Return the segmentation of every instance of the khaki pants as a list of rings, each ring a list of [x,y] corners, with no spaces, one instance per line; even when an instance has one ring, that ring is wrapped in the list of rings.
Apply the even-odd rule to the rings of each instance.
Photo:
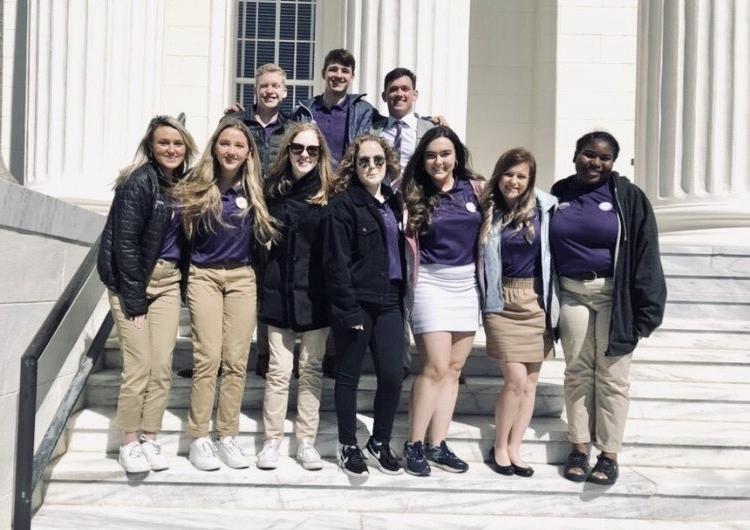
[[[301,333],[301,344],[299,359],[299,376],[295,432],[298,440],[308,439],[314,443],[318,431],[320,399],[322,386],[322,361],[326,347],[326,341],[329,331],[328,327]],[[268,331],[270,353],[269,368],[266,379],[263,413],[266,439],[279,438],[283,437],[288,402],[289,384],[293,369],[294,343],[297,333],[289,329],[283,329],[269,326]]]
[[[570,443],[593,443],[600,451],[616,453],[620,452],[629,405],[629,374],[631,355],[611,356],[603,355],[607,348],[611,316],[613,279],[600,278],[589,281],[582,281],[561,277],[561,289],[560,334],[566,362],[564,387]]]
[[[222,268],[204,268],[191,265],[187,293],[188,302],[191,318],[193,349],[193,373],[187,432],[191,438],[207,437],[214,400],[218,369],[222,367],[215,432],[219,437],[234,436],[239,432],[239,417],[245,385],[245,376],[250,344],[256,317],[256,289],[255,274],[249,266],[226,269]]]
[[[180,309],[180,272],[173,263],[159,259],[151,276],[146,292],[149,304],[143,329],[136,329],[132,321],[123,313],[120,296],[110,290],[108,295],[120,342],[123,360],[122,379],[118,401],[115,424],[125,432],[157,432],[161,429],[162,417],[166,407],[172,379],[172,355],[176,340]]]

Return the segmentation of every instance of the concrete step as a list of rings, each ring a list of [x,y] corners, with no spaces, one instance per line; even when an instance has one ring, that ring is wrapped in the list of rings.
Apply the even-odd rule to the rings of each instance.
[[[644,466],[663,466],[735,469],[750,469],[750,424],[727,422],[669,421],[629,419],[627,425],[620,463]],[[67,433],[68,451],[79,452],[94,452],[102,455],[117,453],[120,443],[120,433],[112,424],[116,409],[96,407],[79,412],[69,421]],[[534,418],[524,437],[523,458],[530,463],[563,464],[570,450],[567,438],[567,425],[564,420],[553,418]],[[450,427],[447,441],[456,454],[470,462],[483,462],[494,443],[495,424],[493,416],[455,415]],[[188,455],[190,440],[183,432],[188,418],[185,409],[166,410],[159,439],[165,454],[171,457]],[[261,411],[243,411],[240,418],[240,432],[236,438],[248,455],[257,455],[263,447],[264,435]],[[336,456],[337,428],[335,413],[322,412],[316,445],[322,456],[332,458]],[[394,423],[393,447],[399,455],[408,430],[408,418],[406,414],[398,414]],[[282,447],[283,454],[294,457],[296,449],[293,433],[294,412],[285,422],[285,437]],[[358,438],[363,447],[372,431],[372,415],[358,414]]]
[[[491,377],[468,377],[466,383],[461,386],[456,407],[456,414],[493,414],[495,400],[500,387],[500,379]],[[86,391],[86,402],[88,406],[98,406],[111,407],[116,406],[121,373],[116,369],[105,369],[90,376]],[[559,417],[563,408],[563,399],[560,383],[556,381],[541,381],[538,387],[534,415],[541,417]],[[261,410],[265,385],[265,380],[252,373],[248,373],[241,407],[250,410]],[[173,380],[168,406],[172,408],[187,408],[189,401],[192,380],[176,376]],[[376,388],[375,375],[365,375],[361,378],[357,398],[357,409],[361,412],[371,412]],[[334,410],[333,395],[334,381],[324,377],[321,401],[321,410]],[[406,412],[413,379],[413,375],[403,383],[399,411]],[[291,378],[289,406],[293,411],[296,406],[296,393],[297,381]]]
[[[750,254],[749,249],[725,247],[727,248],[699,246],[683,246],[665,245],[660,248],[662,265],[667,275],[682,272],[705,272],[732,273],[738,275],[750,275]]]
[[[541,528],[553,528],[557,530],[623,530],[635,528],[642,530],[709,530],[739,528],[743,525],[750,525],[750,521],[707,522],[633,519],[610,519],[574,517],[549,517],[459,514],[425,514],[365,511],[359,512],[341,511],[275,511],[262,509],[256,510],[224,510],[219,507],[203,509],[190,508],[189,515],[181,508],[140,508],[108,506],[45,505],[34,515],[33,524],[34,530],[79,530],[83,528],[106,528],[110,530],[131,530],[135,528],[146,530],[162,530],[173,527],[176,520],[180,520],[180,528],[202,530],[209,528],[244,528],[251,520],[254,528],[272,528],[276,530],[290,530],[302,528],[389,530],[396,528],[450,528],[455,530],[511,528],[517,530],[537,530]]]
[[[497,476],[486,464],[474,464],[466,474],[456,475],[436,470],[431,477],[417,478],[409,475],[389,476],[373,471],[367,480],[355,480],[342,473],[333,462],[325,461],[323,470],[316,472],[303,471],[292,459],[283,459],[279,467],[272,471],[223,469],[209,473],[197,471],[183,458],[173,459],[169,470],[142,476],[126,476],[114,458],[103,458],[98,454],[70,452],[52,464],[47,472],[46,505],[87,505],[91,506],[186,509],[258,510],[409,513],[496,515],[509,514],[555,517],[603,517],[713,521],[745,520],[750,518],[750,471],[654,468],[622,466],[619,481],[609,488],[569,482],[560,477],[561,467],[537,464],[535,476],[530,479]]]

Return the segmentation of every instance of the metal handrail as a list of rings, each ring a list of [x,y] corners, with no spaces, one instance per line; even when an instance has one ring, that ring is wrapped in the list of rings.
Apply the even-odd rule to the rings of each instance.
[[[35,455],[34,452],[38,364],[40,358],[95,268],[100,241],[98,239],[91,248],[28,346],[21,358],[21,366],[16,441],[14,514],[14,527],[18,530],[30,529],[33,492],[39,481],[87,379],[101,352],[113,325],[111,314],[106,317],[90,346]]]

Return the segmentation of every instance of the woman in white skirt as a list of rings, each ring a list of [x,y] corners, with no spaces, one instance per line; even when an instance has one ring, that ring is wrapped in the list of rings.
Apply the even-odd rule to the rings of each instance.
[[[438,126],[425,133],[404,172],[401,187],[407,213],[406,231],[411,253],[410,259],[413,300],[411,315],[412,330],[424,366],[413,384],[410,406],[410,433],[404,449],[405,470],[412,475],[429,476],[431,464],[451,472],[461,473],[468,470],[468,465],[450,450],[445,441],[457,399],[460,373],[470,352],[479,320],[479,301],[476,270],[477,239],[482,220],[478,199],[482,190],[482,183],[467,165],[468,152],[455,133],[448,127]]]

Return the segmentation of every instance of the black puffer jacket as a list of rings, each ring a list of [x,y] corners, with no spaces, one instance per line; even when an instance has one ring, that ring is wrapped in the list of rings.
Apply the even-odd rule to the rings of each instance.
[[[148,163],[135,170],[115,191],[115,196],[101,238],[97,267],[100,278],[106,287],[120,295],[124,311],[128,317],[146,314],[148,305],[146,290],[150,276],[158,259],[172,215],[172,210],[162,189],[171,185],[155,163]],[[181,246],[185,257],[185,243],[183,239]]]
[[[324,224],[325,247],[324,262],[328,293],[331,303],[331,320],[349,327],[363,324],[360,302],[381,305],[387,304],[390,285],[389,274],[389,259],[385,223],[374,198],[363,186],[356,182],[354,176],[349,187],[331,200]],[[383,195],[400,224],[404,206],[388,185],[382,185]],[[406,266],[403,231],[398,233],[399,253],[402,278],[406,278]]]
[[[328,208],[308,203],[307,199],[319,190],[320,182],[317,170],[295,182],[288,194],[282,198],[268,200],[269,213],[282,224],[280,241],[270,249],[263,273],[259,318],[262,322],[277,327],[301,332],[322,328],[328,326],[328,301],[324,290],[322,256],[322,233],[321,224]]]
[[[614,289],[612,297],[612,313],[608,345],[605,355],[610,356],[624,355],[632,352],[641,337],[647,337],[661,324],[666,304],[667,288],[660,258],[658,230],[652,206],[643,191],[617,172],[612,172],[609,182],[613,195],[616,199],[620,225],[620,237],[616,246],[614,276]],[[552,186],[552,194],[558,197],[564,196],[576,177],[574,175],[557,182]]]

